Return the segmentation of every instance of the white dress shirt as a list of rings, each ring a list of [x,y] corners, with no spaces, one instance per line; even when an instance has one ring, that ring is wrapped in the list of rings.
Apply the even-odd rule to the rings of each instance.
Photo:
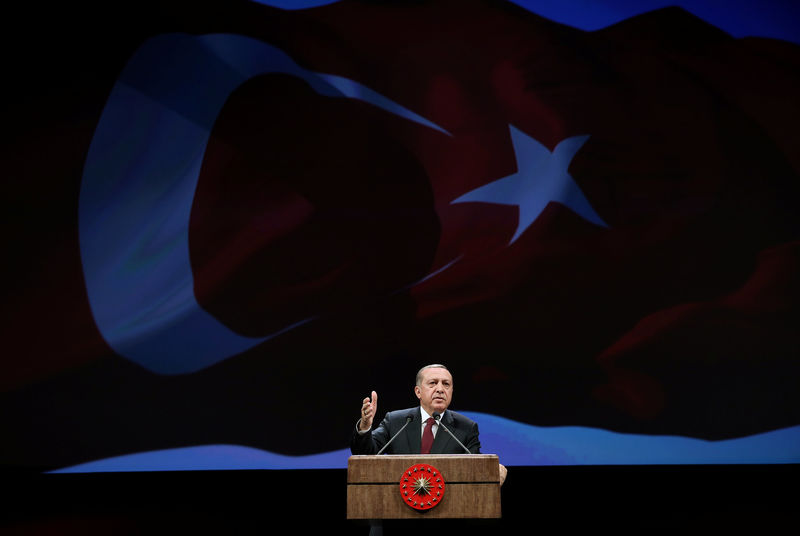
[[[431,417],[420,405],[421,416],[422,420],[421,429],[421,434],[424,433],[425,428],[427,425],[427,420]],[[432,433],[435,439],[436,434],[438,430],[438,422],[435,421],[432,427]],[[443,416],[443,412],[440,417],[441,419]]]

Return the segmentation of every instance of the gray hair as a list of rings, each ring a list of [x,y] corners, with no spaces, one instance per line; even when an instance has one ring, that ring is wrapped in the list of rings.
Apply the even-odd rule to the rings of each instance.
[[[420,385],[422,378],[422,374],[424,370],[431,368],[441,368],[446,370],[450,372],[445,365],[441,364],[430,364],[425,366],[424,366],[417,372],[416,379],[416,385]]]

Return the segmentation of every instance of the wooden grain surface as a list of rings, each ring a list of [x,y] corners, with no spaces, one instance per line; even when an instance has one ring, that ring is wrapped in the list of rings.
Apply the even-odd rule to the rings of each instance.
[[[466,455],[399,455],[377,456],[351,456],[348,463],[347,519],[390,519],[501,518],[499,463],[497,455]],[[445,494],[440,504],[428,511],[419,511],[406,505],[400,492],[399,483],[406,469],[418,463],[429,464],[440,471],[445,481]]]
[[[348,483],[361,483],[398,482],[403,471],[414,464],[425,463],[437,468],[442,474],[447,482],[499,482],[499,460],[497,455],[491,454],[458,455],[450,454],[440,454],[438,455],[392,455],[370,456],[351,456],[348,461]]]

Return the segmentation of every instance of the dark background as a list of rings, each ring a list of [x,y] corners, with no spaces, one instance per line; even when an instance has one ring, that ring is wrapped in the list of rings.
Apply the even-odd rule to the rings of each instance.
[[[514,403],[508,416],[539,425],[604,423],[617,430],[668,433],[677,430],[698,436],[729,437],[797,424],[796,371],[797,335],[779,341],[768,328],[758,347],[779,356],[778,365],[752,369],[740,363],[720,369],[714,361],[690,369],[703,379],[714,378],[720,394],[732,385],[735,396],[718,398],[702,412],[694,412],[691,403],[670,410],[663,420],[642,420],[613,408],[592,406],[591,387],[605,378],[603,370],[562,364],[569,352],[553,347],[546,366],[533,366],[522,358],[527,349],[509,345],[487,359],[485,351],[494,344],[494,330],[474,335],[443,355],[435,344],[427,356],[419,352],[443,330],[453,331],[474,314],[507,333],[516,329],[496,314],[513,301],[513,292],[476,313],[470,306],[413,332],[419,339],[403,338],[404,330],[383,331],[385,325],[403,326],[410,304],[404,295],[375,309],[353,307],[350,320],[333,319],[320,330],[336,350],[311,379],[305,373],[316,349],[302,330],[275,344],[287,359],[278,364],[256,364],[240,359],[191,378],[156,378],[111,354],[92,326],[84,289],[73,282],[81,278],[74,222],[83,157],[106,97],[127,59],[147,37],[173,31],[275,33],[279,41],[292,42],[286,30],[246,18],[254,11],[244,3],[219,11],[182,2],[158,6],[142,3],[126,12],[110,5],[11,8],[7,21],[14,29],[4,35],[6,144],[3,150],[8,172],[3,184],[4,290],[4,340],[13,341],[3,357],[3,486],[11,498],[2,505],[2,532],[28,534],[250,533],[273,531],[287,519],[297,532],[367,532],[364,527],[345,519],[346,470],[218,471],[53,475],[41,472],[100,457],[155,448],[186,445],[187,436],[200,445],[225,439],[256,445],[263,434],[248,424],[286,401],[286,391],[307,393],[312,411],[332,405],[330,394],[314,396],[335,381],[341,399],[358,401],[367,385],[384,393],[383,408],[406,407],[409,393],[397,387],[396,375],[408,377],[424,362],[458,356],[459,400],[484,404],[470,409],[501,411],[503,404],[485,393],[498,389],[536,409]],[[526,525],[532,528],[633,530],[684,529],[776,529],[794,521],[797,466],[793,465],[683,466],[512,467],[502,493],[504,518],[499,521],[447,524],[488,532]],[[730,253],[717,262],[735,261],[728,272],[703,274],[696,286],[708,283],[705,299],[738,286],[754,268],[753,250],[798,238],[793,221],[761,242],[757,231],[746,254]],[[322,435],[328,448],[344,447],[352,413],[342,408],[333,419],[314,428],[282,421],[307,443]],[[623,317],[585,328],[598,339],[575,344],[579,350],[599,351],[638,316]],[[178,403],[165,413],[190,420],[175,428],[168,418],[151,435],[150,417],[181,395],[200,400],[209,392],[215,393],[200,413]],[[686,376],[671,369],[669,358],[686,340],[659,340],[662,361],[648,364],[648,371],[674,380],[678,392]],[[654,299],[661,306],[697,297],[677,283]],[[727,404],[741,393],[765,401],[764,407],[750,413]],[[340,329],[359,323],[375,327],[355,346]],[[570,215],[551,210],[549,218],[567,224],[567,237],[584,231]],[[769,325],[784,333],[794,331],[795,307]],[[539,299],[558,304],[559,289],[526,289]],[[241,422],[214,408],[219,400],[234,400]],[[148,394],[138,407],[126,406],[126,396],[142,387]],[[792,44],[784,60],[790,74],[797,75],[796,51]],[[277,438],[263,447],[291,453],[292,446]],[[682,252],[703,256],[703,239]],[[788,163],[770,168],[795,180]],[[267,386],[256,385],[267,372],[280,378]],[[720,330],[723,338],[738,331],[727,324]],[[709,384],[700,380],[688,385],[700,392]],[[368,371],[356,378],[349,372],[352,365]],[[641,262],[643,268],[662,260],[656,255]],[[675,263],[677,274],[696,265]],[[395,359],[408,359],[399,371]],[[219,377],[237,379],[220,385]],[[794,182],[784,192],[795,195]],[[709,433],[708,422],[721,426]],[[119,422],[120,408],[129,420]],[[223,302],[219,315],[230,313]],[[295,90],[289,82],[281,91]]]
[[[369,529],[359,522],[346,520],[346,470],[300,470],[296,471],[228,471],[45,475],[3,478],[11,499],[4,504],[2,532],[13,534],[252,534],[278,530],[288,530],[302,534],[330,533],[367,534]],[[616,533],[635,533],[664,530],[693,531],[745,530],[760,531],[790,530],[796,524],[796,504],[791,490],[798,475],[797,466],[738,466],[512,467],[501,491],[503,517],[499,520],[436,522],[442,530],[456,530],[474,534],[523,530],[606,530]],[[426,521],[394,523],[387,527],[399,530],[428,530]],[[286,529],[277,527],[288,522]]]

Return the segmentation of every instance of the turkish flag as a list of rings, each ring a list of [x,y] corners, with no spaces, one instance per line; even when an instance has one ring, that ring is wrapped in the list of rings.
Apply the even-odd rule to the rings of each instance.
[[[797,46],[764,39],[735,39],[677,8],[655,11],[591,33],[549,21],[508,3],[476,1],[404,3],[341,2],[308,10],[286,11],[246,2],[188,12],[171,6],[136,15],[142,24],[101,36],[86,29],[66,50],[47,46],[36,64],[35,91],[21,87],[9,160],[18,180],[6,185],[15,201],[14,262],[6,268],[10,288],[4,339],[15,360],[5,364],[3,418],[17,433],[0,448],[4,459],[51,468],[124,453],[195,444],[237,444],[297,455],[341,448],[352,425],[353,403],[375,388],[386,410],[411,405],[411,381],[420,365],[442,361],[454,372],[455,408],[489,412],[530,424],[594,426],[610,430],[723,439],[799,424],[797,396],[798,242],[800,235],[797,140]]]
[[[574,385],[561,395],[562,376],[570,376],[601,405],[608,402],[627,415],[623,429],[719,438],[795,423],[796,412],[758,404],[763,386],[796,377],[797,339],[784,328],[797,312],[791,281],[797,244],[798,161],[787,138],[798,112],[793,94],[798,82],[796,71],[780,67],[787,56],[796,60],[795,46],[755,39],[736,40],[677,8],[658,11],[598,32],[581,33],[507,6],[478,2],[437,2],[409,8],[340,3],[296,17],[296,37],[306,28],[328,27],[330,39],[292,39],[285,48],[311,69],[363,81],[446,130],[446,134],[357,102],[331,102],[300,81],[269,76],[248,81],[228,100],[214,128],[195,200],[191,241],[198,299],[216,316],[242,332],[263,336],[293,321],[363,303],[387,300],[402,288],[412,303],[376,333],[401,332],[410,353],[468,367],[480,407],[529,422],[560,424],[586,421],[581,415],[551,417],[539,405],[571,406]],[[356,315],[343,329],[368,338],[377,330]],[[480,378],[487,371],[510,382],[500,398]],[[767,315],[758,304],[764,294],[792,296]],[[560,192],[570,177],[590,208],[586,210]],[[505,193],[476,193],[508,177],[518,181]],[[263,233],[264,225],[280,218],[280,237]],[[749,300],[733,309],[729,297],[745,292]],[[558,151],[572,140],[580,140],[567,156]],[[668,348],[652,349],[664,338],[673,341]],[[767,274],[780,268],[786,277],[773,279]],[[542,204],[531,214],[530,196]],[[370,43],[354,53],[352,43]],[[540,185],[551,180],[555,194]],[[447,13],[459,14],[442,26]],[[747,381],[747,369],[760,380]]]

